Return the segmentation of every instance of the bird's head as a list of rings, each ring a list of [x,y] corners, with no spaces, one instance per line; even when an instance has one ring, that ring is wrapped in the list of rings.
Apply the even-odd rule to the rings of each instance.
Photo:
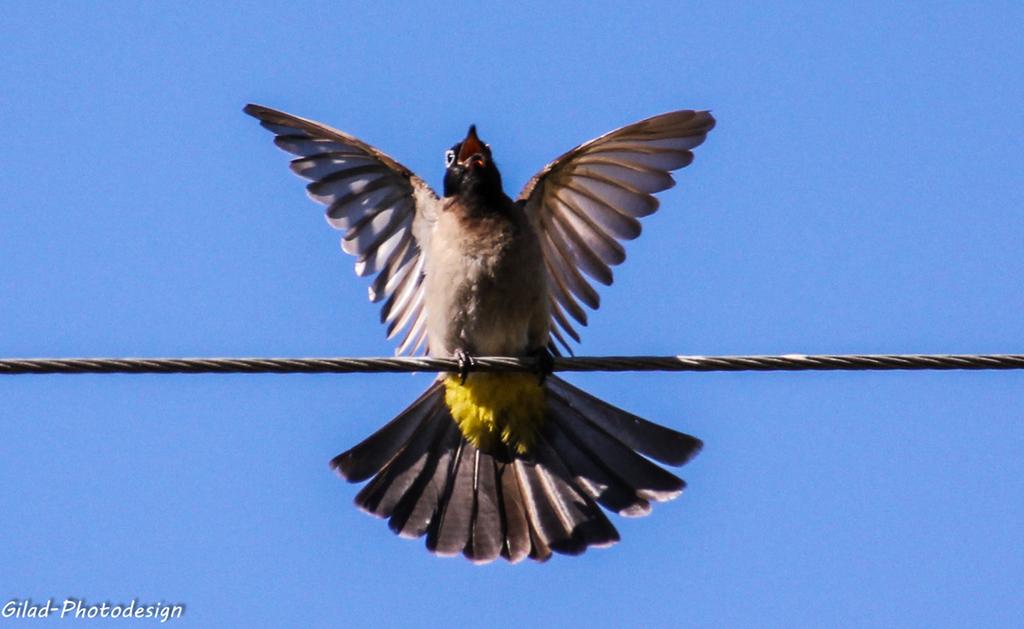
[[[492,158],[490,146],[481,141],[477,135],[475,125],[471,125],[465,139],[448,149],[445,154],[444,196],[451,196],[455,194],[485,197],[502,194],[501,176]]]

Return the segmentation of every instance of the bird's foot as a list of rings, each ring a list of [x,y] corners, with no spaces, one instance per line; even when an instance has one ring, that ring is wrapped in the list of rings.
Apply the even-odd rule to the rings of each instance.
[[[477,361],[465,350],[460,348],[455,350],[454,355],[458,364],[458,372],[460,379],[460,384],[464,384],[470,371],[475,367]]]
[[[538,384],[543,385],[549,375],[553,372],[554,362],[554,356],[548,347],[543,347],[530,352],[528,355],[536,359],[536,371],[539,379]]]

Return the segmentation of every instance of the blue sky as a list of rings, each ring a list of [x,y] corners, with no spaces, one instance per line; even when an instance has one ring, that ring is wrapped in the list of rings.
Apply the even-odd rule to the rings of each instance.
[[[6,6],[0,60],[0,356],[386,355],[392,351],[350,260],[266,133],[240,110],[253,101],[329,123],[374,143],[439,187],[445,150],[475,121],[514,193],[543,164],[573,145],[628,122],[674,108],[712,108],[720,123],[645,227],[584,334],[580,354],[1024,352],[1024,192],[1019,141],[1024,135],[1024,11],[1018,2],[876,4],[663,4],[362,6],[325,3],[206,7],[152,3],[28,3]],[[357,489],[334,477],[326,462],[398,412],[429,383],[429,375],[0,376],[0,478],[5,479],[0,537],[0,597],[186,603],[182,626],[548,625],[581,626],[1004,626],[1018,621],[1024,605],[1024,373],[887,373],[602,374],[569,376],[571,381],[636,413],[705,439],[705,451],[682,471],[690,489],[646,518],[615,521],[624,539],[615,547],[543,564],[473,566],[460,559],[440,560],[350,506]]]

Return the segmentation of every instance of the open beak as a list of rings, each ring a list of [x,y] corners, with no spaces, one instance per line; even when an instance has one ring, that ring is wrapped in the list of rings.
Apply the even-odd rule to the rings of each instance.
[[[470,168],[481,168],[486,165],[486,161],[483,144],[479,139],[476,133],[475,125],[471,125],[467,135],[462,144],[457,158],[459,163]]]

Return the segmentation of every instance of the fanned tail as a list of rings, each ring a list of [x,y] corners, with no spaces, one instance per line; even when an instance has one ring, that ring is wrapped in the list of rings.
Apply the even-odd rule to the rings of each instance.
[[[461,553],[476,563],[488,563],[500,556],[514,563],[528,557],[543,562],[554,552],[573,555],[617,542],[619,535],[600,507],[627,517],[649,514],[652,501],[668,501],[681,493],[686,483],[650,460],[678,466],[692,458],[703,445],[696,438],[644,420],[596,398],[552,375],[546,379],[544,421],[529,451],[523,454],[503,442],[484,450],[463,436],[445,401],[445,385],[439,378],[412,405],[366,440],[330,461],[333,468],[352,483],[371,479],[354,500],[362,510],[389,520],[389,527],[402,537],[425,537],[428,550],[444,557]]]

